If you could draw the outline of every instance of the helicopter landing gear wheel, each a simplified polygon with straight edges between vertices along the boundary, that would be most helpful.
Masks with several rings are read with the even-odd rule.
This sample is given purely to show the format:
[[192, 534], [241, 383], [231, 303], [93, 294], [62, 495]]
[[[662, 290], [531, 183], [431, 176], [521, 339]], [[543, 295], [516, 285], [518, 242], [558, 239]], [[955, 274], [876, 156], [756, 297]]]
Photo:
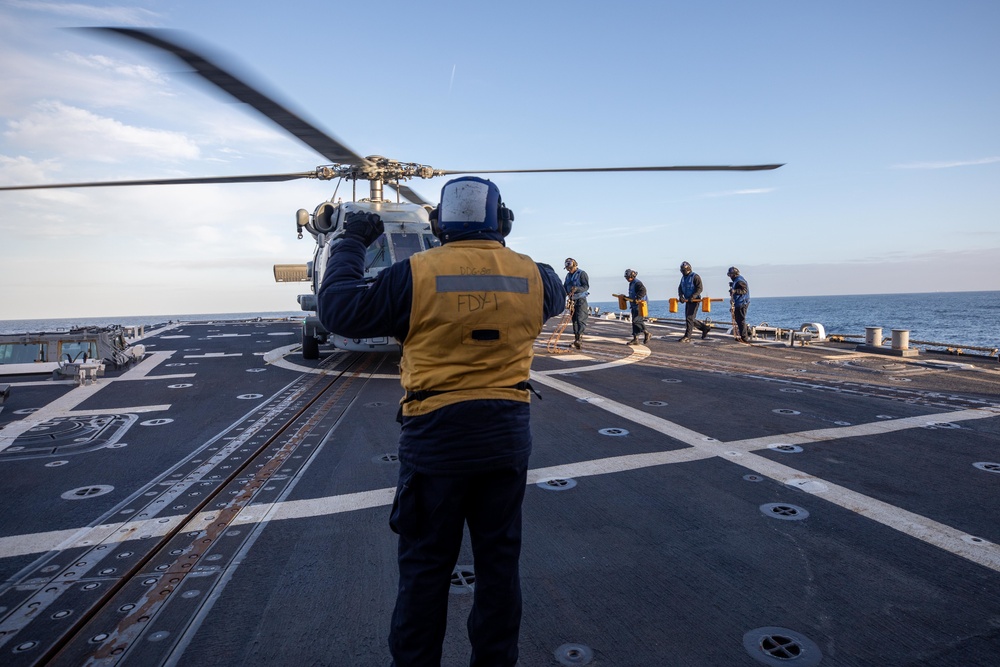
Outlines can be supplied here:
[[302, 357], [306, 360], [314, 360], [319, 358], [319, 341], [313, 336], [303, 332], [302, 339]]

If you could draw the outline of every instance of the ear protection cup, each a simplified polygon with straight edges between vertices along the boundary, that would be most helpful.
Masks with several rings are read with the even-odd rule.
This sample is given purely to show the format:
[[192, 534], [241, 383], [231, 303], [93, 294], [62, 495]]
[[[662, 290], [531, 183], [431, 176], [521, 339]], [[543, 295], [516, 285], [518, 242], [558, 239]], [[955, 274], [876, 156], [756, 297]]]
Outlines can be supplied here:
[[498, 224], [498, 230], [504, 238], [511, 232], [514, 215], [513, 211], [507, 208], [502, 201], [499, 203], [497, 216]]
[[432, 234], [440, 240], [442, 233], [438, 224], [439, 214], [439, 207], [435, 207], [429, 211], [429, 218]]

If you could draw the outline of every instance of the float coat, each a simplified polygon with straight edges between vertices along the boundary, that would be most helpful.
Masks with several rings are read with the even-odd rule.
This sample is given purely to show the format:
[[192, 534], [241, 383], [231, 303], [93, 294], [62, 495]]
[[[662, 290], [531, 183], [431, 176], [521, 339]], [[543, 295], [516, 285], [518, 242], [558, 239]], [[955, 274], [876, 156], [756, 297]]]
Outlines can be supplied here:
[[423, 415], [444, 406], [470, 400], [493, 399], [529, 402], [529, 393], [525, 386], [529, 378], [534, 342], [542, 329], [543, 287], [538, 267], [531, 258], [505, 248], [498, 250], [496, 241], [469, 240], [453, 242], [410, 256], [413, 290], [409, 334], [405, 339], [401, 365], [401, 382], [406, 393], [401, 405], [404, 416]]
[[571, 289], [576, 288], [576, 291], [569, 297], [575, 300], [588, 297], [589, 293], [588, 289], [589, 285], [589, 281], [585, 280], [586, 274], [579, 268], [575, 271], [567, 274], [564, 281], [564, 287], [567, 293], [570, 293]]
[[678, 294], [680, 298], [688, 300], [696, 300], [701, 296], [702, 288], [702, 282], [698, 274], [691, 272], [681, 278], [678, 290]]
[[731, 292], [735, 306], [741, 306], [748, 305], [750, 301], [750, 297], [748, 283], [742, 275], [738, 275], [732, 282]]

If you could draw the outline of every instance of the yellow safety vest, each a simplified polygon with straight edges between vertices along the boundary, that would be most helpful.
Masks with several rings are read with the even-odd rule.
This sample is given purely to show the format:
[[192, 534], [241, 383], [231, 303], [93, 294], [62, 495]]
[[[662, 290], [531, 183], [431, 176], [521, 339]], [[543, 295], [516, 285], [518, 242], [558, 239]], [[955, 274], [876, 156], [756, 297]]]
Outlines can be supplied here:
[[407, 416], [422, 415], [444, 406], [467, 400], [498, 399], [529, 402], [529, 392], [520, 385], [529, 379], [534, 341], [543, 326], [543, 286], [537, 265], [531, 258], [506, 248], [495, 240], [454, 241], [410, 256], [413, 291], [409, 330], [403, 345], [401, 365], [401, 382], [406, 394], [402, 401], [402, 413]]

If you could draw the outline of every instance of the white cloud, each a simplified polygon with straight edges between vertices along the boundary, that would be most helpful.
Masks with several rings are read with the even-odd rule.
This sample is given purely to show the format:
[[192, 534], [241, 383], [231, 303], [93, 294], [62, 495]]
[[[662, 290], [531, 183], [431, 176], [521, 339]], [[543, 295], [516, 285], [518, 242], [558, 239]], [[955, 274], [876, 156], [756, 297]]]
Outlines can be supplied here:
[[117, 76], [160, 85], [166, 85], [166, 79], [151, 67], [130, 63], [102, 55], [86, 55], [68, 51], [58, 54], [61, 60], [70, 65], [76, 65], [96, 71], [111, 73]]
[[45, 175], [59, 170], [59, 164], [54, 158], [38, 162], [24, 156], [14, 157], [0, 154], [0, 180], [4, 185], [11, 184], [21, 184], [40, 183], [45, 179]]
[[181, 133], [130, 126], [120, 121], [59, 102], [38, 102], [21, 120], [10, 120], [4, 135], [12, 144], [28, 146], [35, 151], [42, 150], [53, 151], [65, 158], [84, 158], [99, 162], [119, 162], [139, 156], [150, 159], [171, 160], [197, 159], [200, 153], [198, 145]]
[[1000, 157], [988, 157], [979, 159], [931, 162], [922, 162], [893, 165], [894, 169], [924, 169], [928, 170], [945, 169], [968, 166], [977, 166], [993, 164], [1000, 162]]
[[765, 194], [776, 191], [776, 188], [755, 188], [751, 189], [743, 189], [704, 194], [703, 197], [708, 198], [739, 196]]
[[78, 3], [67, 3], [37, 2], [33, 0], [8, 0], [7, 4], [13, 8], [24, 9], [57, 16], [90, 20], [100, 24], [105, 24], [139, 26], [148, 26], [157, 24], [161, 15], [152, 11], [136, 7], [119, 6], [99, 7]]

